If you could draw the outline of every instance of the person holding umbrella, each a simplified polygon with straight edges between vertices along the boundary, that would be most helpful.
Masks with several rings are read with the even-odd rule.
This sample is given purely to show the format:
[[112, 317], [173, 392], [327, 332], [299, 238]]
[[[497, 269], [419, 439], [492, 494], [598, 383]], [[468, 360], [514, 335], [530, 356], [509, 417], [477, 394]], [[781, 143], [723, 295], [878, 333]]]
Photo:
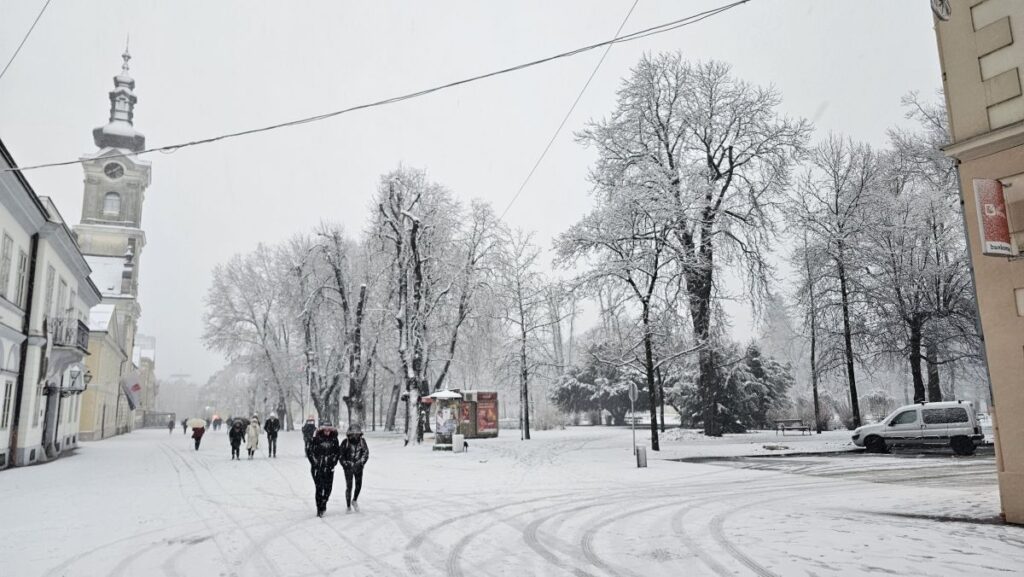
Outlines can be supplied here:
[[187, 420], [186, 425], [191, 428], [193, 432], [192, 437], [194, 440], [195, 450], [198, 451], [201, 440], [205, 432], [206, 424], [205, 420], [198, 418], [192, 418]]
[[253, 459], [255, 453], [258, 448], [259, 438], [262, 432], [259, 421], [256, 415], [254, 415], [247, 428], [246, 433], [248, 456], [250, 460]]
[[271, 412], [264, 424], [263, 428], [267, 435], [268, 439], [268, 457], [276, 457], [277, 439], [278, 433], [280, 429], [280, 422], [275, 412]]
[[340, 447], [338, 439], [338, 433], [330, 421], [325, 419], [321, 421], [320, 427], [313, 436], [307, 452], [307, 456], [311, 465], [311, 471], [315, 487], [315, 498], [318, 517], [323, 517], [333, 487], [334, 471], [340, 457]]

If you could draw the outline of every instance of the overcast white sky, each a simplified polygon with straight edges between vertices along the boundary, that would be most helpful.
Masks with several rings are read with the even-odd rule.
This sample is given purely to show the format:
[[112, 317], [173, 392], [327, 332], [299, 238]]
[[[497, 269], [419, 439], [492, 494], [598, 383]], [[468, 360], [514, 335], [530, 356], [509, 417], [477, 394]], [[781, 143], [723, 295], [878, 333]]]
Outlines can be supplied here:
[[[512, 65], [612, 37], [633, 0], [554, 2], [287, 2], [137, 1], [78, 2], [54, 0], [0, 85], [0, 135], [20, 165], [74, 159], [95, 149], [90, 130], [107, 122], [111, 77], [119, 70], [126, 34], [131, 33], [132, 73], [137, 82], [136, 125], [154, 147], [347, 107]], [[395, 105], [304, 126], [149, 157], [154, 169], [142, 220], [149, 240], [141, 261], [142, 332], [157, 336], [157, 374], [188, 373], [201, 383], [224, 362], [201, 344], [203, 301], [214, 265], [261, 242], [273, 243], [330, 218], [356, 232], [362, 228], [379, 175], [401, 163], [422, 168], [461, 198], [483, 197], [503, 211], [601, 55], [595, 52]], [[820, 135], [832, 129], [881, 146], [886, 128], [904, 122], [898, 99], [912, 89], [931, 95], [941, 84], [930, 10], [925, 1], [757, 0], [694, 26], [614, 47], [561, 135], [506, 219], [513, 225], [536, 231], [544, 246], [590, 207], [586, 174], [594, 155], [575, 143], [571, 133], [588, 119], [610, 113], [620, 79], [645, 51], [679, 50], [692, 59], [718, 59], [731, 63], [737, 76], [759, 84], [774, 83], [784, 95], [784, 113], [813, 119]], [[53, 197], [66, 218], [76, 224], [81, 211], [82, 171], [72, 166], [25, 173], [38, 193]], [[0, 64], [9, 58], [45, 0], [0, 0]], [[628, 32], [692, 14], [726, 2], [641, 0], [623, 31]], [[749, 313], [738, 304], [728, 308], [742, 331]]]

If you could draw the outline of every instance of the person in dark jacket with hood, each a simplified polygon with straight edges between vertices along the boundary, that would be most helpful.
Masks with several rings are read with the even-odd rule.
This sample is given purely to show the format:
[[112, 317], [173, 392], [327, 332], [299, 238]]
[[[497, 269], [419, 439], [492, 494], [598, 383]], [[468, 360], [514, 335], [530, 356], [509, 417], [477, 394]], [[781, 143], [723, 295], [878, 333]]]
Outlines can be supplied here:
[[301, 429], [304, 441], [305, 452], [308, 460], [310, 457], [310, 445], [313, 437], [317, 429], [314, 418], [311, 414], [306, 420]]
[[337, 431], [329, 420], [323, 420], [313, 436], [308, 453], [315, 488], [315, 495], [318, 517], [323, 517], [333, 487], [334, 475], [334, 469], [338, 462], [340, 451]]
[[277, 439], [280, 428], [280, 421], [276, 414], [272, 412], [265, 422], [263, 427], [268, 437], [268, 457], [276, 457]]
[[340, 458], [343, 467], [346, 483], [346, 499], [348, 510], [356, 509], [357, 513], [359, 509], [357, 501], [361, 490], [363, 469], [369, 457], [368, 445], [363, 437], [361, 426], [353, 423], [348, 429], [346, 439], [340, 444]]
[[181, 423], [183, 430], [183, 435], [187, 434], [187, 418], [184, 418]]
[[240, 459], [240, 445], [245, 439], [245, 429], [244, 422], [240, 419], [233, 420], [229, 430], [229, 438], [231, 449], [232, 460]]

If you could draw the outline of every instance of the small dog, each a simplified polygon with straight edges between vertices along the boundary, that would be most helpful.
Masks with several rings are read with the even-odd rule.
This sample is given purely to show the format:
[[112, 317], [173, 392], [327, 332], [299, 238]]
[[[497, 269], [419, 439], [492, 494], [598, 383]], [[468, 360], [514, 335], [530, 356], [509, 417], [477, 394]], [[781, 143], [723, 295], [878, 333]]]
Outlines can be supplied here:
[[469, 445], [467, 441], [465, 441], [464, 440], [463, 445], [464, 452], [468, 452], [469, 448]]

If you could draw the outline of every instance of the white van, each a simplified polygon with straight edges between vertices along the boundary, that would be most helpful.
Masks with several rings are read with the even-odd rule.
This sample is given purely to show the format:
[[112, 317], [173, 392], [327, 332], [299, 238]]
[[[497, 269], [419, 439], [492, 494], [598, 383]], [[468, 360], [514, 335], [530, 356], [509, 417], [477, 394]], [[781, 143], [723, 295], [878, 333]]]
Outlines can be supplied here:
[[971, 455], [984, 437], [973, 404], [966, 401], [922, 403], [900, 407], [878, 423], [859, 427], [854, 432], [852, 438], [855, 445], [865, 447], [870, 452], [883, 453], [888, 451], [890, 446], [911, 445], [949, 445], [957, 455]]

